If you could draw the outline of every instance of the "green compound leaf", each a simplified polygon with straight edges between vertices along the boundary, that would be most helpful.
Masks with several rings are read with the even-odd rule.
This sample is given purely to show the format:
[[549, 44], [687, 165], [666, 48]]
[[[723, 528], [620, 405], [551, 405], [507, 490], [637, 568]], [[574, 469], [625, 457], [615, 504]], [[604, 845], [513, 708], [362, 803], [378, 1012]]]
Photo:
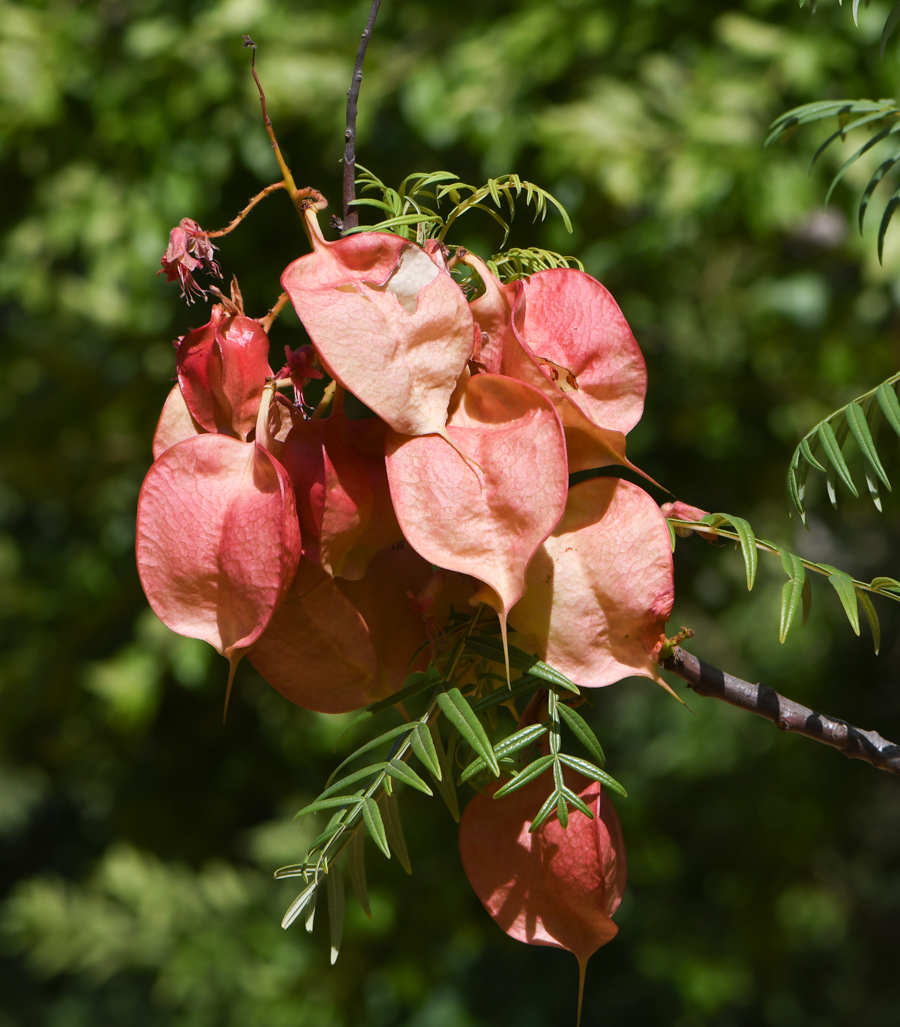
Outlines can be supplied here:
[[[510, 668], [518, 670], [555, 685], [575, 694], [579, 694], [579, 688], [559, 671], [514, 646], [508, 646]], [[478, 655], [503, 665], [504, 661], [503, 646], [501, 640], [495, 636], [481, 635], [468, 637], [465, 641], [467, 648]]]
[[[508, 757], [522, 750], [547, 733], [547, 725], [536, 724], [522, 729], [509, 736], [494, 747], [494, 753], [498, 760]], [[478, 757], [463, 770], [458, 783], [462, 784], [486, 769], [486, 764], [482, 757]]]
[[484, 759], [487, 766], [495, 777], [499, 777], [500, 771], [489, 740], [479, 720], [457, 687], [438, 695], [437, 700], [442, 712], [468, 743], [476, 754]]
[[859, 603], [865, 614], [871, 630], [873, 638], [874, 650], [876, 655], [879, 653], [881, 641], [881, 635], [879, 619], [875, 608], [869, 596], [863, 589], [857, 588], [856, 590]]
[[563, 703], [558, 703], [558, 712], [569, 728], [581, 744], [593, 757], [601, 767], [605, 765], [605, 757], [602, 747], [591, 728], [578, 713]]
[[345, 893], [342, 873], [337, 866], [332, 866], [327, 875], [327, 886], [330, 939], [330, 959], [331, 965], [335, 964], [339, 955], [343, 929], [345, 906]]
[[779, 628], [779, 639], [782, 644], [785, 640], [795, 616], [803, 601], [804, 586], [806, 582], [806, 573], [801, 558], [778, 546], [783, 568], [789, 579], [783, 586]]
[[362, 815], [364, 824], [370, 836], [386, 858], [391, 859], [391, 853], [388, 844], [383, 820], [379, 809], [375, 801], [368, 795], [362, 802]]
[[502, 786], [492, 796], [496, 799], [515, 791], [543, 773], [549, 766], [555, 762], [555, 757], [550, 755], [540, 757]]

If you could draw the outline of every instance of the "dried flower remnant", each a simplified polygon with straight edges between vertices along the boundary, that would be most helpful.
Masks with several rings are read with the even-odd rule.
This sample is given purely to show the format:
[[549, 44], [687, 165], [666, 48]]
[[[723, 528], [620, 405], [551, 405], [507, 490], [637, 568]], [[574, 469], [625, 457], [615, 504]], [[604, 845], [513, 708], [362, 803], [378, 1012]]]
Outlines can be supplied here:
[[168, 246], [161, 260], [162, 269], [156, 274], [166, 273], [166, 282], [179, 281], [182, 296], [188, 304], [193, 303], [195, 298], [206, 295], [206, 291], [194, 280], [193, 273], [201, 269], [217, 277], [222, 278], [220, 269], [214, 258], [215, 246], [211, 243], [207, 234], [195, 221], [185, 218], [171, 231]]

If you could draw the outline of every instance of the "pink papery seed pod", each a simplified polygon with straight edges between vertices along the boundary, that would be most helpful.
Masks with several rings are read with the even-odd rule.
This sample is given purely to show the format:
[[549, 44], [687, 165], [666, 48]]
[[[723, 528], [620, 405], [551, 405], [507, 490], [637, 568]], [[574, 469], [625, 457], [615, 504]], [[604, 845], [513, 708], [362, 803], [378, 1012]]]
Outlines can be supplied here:
[[417, 552], [438, 567], [475, 577], [485, 585], [477, 598], [497, 611], [505, 639], [507, 613], [525, 592], [525, 572], [532, 557], [563, 515], [568, 485], [565, 443], [559, 419], [552, 404], [536, 389], [503, 375], [477, 374], [463, 384], [447, 428], [451, 444], [435, 435], [411, 438], [390, 432], [387, 437], [387, 471], [394, 508], [403, 534]]
[[663, 685], [656, 657], [665, 639], [664, 628], [673, 606], [674, 588], [671, 542], [666, 522], [652, 498], [638, 486], [614, 477], [589, 479], [570, 488], [565, 514], [528, 566], [526, 592], [509, 613], [509, 625], [517, 631], [517, 645], [534, 653], [582, 687], [601, 687], [631, 676], [648, 677]]
[[446, 271], [440, 268], [421, 248], [395, 235], [378, 232], [357, 233], [329, 243], [323, 239], [312, 209], [306, 213], [314, 250], [290, 264], [282, 276], [282, 285], [311, 338], [324, 369], [396, 431], [413, 436], [444, 433], [450, 396], [473, 350], [476, 329], [464, 294]]
[[626, 861], [622, 830], [614, 807], [601, 785], [564, 768], [564, 781], [592, 811], [593, 818], [572, 810], [565, 829], [553, 813], [534, 833], [529, 830], [536, 815], [552, 788], [551, 770], [513, 792], [494, 800], [499, 781], [471, 800], [462, 815], [459, 834], [460, 853], [467, 878], [490, 916], [511, 937], [528, 944], [552, 946], [572, 951], [579, 963], [579, 1019], [588, 957], [614, 937], [618, 929], [611, 919], [620, 904], [626, 881]]
[[264, 447], [216, 434], [202, 434], [168, 447], [151, 467], [143, 483], [138, 502], [136, 553], [139, 574], [147, 599], [159, 619], [176, 633], [209, 641], [230, 663], [229, 691], [237, 663], [265, 629], [292, 582], [299, 561], [301, 541], [292, 486], [286, 470]]

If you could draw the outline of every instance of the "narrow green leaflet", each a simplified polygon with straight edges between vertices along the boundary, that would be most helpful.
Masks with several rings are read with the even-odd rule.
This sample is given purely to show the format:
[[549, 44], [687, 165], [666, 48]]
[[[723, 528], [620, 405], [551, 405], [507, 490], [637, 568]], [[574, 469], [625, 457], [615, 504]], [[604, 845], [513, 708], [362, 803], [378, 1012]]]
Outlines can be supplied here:
[[581, 744], [591, 755], [601, 767], [605, 765], [605, 757], [602, 747], [591, 728], [577, 712], [561, 702], [558, 706], [558, 710], [561, 717]]
[[437, 700], [443, 713], [477, 754], [482, 757], [495, 777], [499, 776], [499, 767], [490, 742], [481, 724], [458, 688], [454, 688], [439, 694]]
[[347, 854], [346, 868], [354, 891], [367, 918], [372, 919], [367, 887], [364, 857], [364, 832], [358, 829], [352, 832], [345, 850]]
[[879, 576], [872, 579], [869, 586], [880, 591], [892, 591], [900, 592], [900, 581], [892, 577], [884, 576]]
[[307, 905], [314, 897], [319, 883], [318, 879], [315, 879], [304, 888], [290, 906], [284, 916], [281, 924], [282, 928], [286, 929], [291, 926], [296, 919], [304, 910]]
[[624, 798], [628, 797], [627, 792], [619, 782], [603, 770], [587, 761], [567, 754], [561, 754], [560, 762], [587, 777], [600, 783], [607, 788]]
[[837, 568], [827, 564], [819, 564], [818, 566], [830, 572], [828, 579], [837, 593], [849, 622], [856, 635], [860, 635], [860, 625], [857, 598], [857, 591], [852, 578], [849, 574]]
[[399, 862], [407, 874], [411, 874], [412, 870], [399, 812], [399, 804], [395, 793], [389, 795], [385, 793], [380, 797], [378, 805], [382, 812], [386, 838], [392, 851], [396, 854]]
[[900, 4], [895, 4], [888, 17], [883, 28], [880, 45], [880, 50], [882, 58], [888, 41], [896, 26], [900, 18]]
[[421, 777], [405, 763], [401, 760], [397, 759], [393, 759], [385, 765], [385, 769], [388, 774], [396, 780], [408, 785], [429, 796], [433, 795], [432, 791]]
[[296, 820], [311, 814], [317, 813], [325, 809], [333, 808], [350, 805], [358, 801], [361, 791], [354, 794], [332, 796], [322, 799], [321, 798], [303, 808], [295, 814], [294, 819]]
[[[873, 441], [877, 442], [880, 426], [885, 417], [875, 397], [871, 396], [866, 411], [866, 424]], [[878, 511], [882, 513], [882, 506], [880, 490], [881, 484], [870, 463], [866, 462], [864, 466], [864, 470], [867, 488], [873, 503]]]
[[590, 819], [594, 820], [594, 815], [589, 806], [576, 794], [567, 786], [563, 786], [561, 793], [561, 797], [568, 804], [573, 806]]
[[318, 889], [306, 907], [306, 916], [304, 926], [307, 933], [311, 934], [314, 928], [315, 915], [316, 911], [318, 895]]
[[826, 473], [828, 469], [820, 463], [814, 454], [813, 447], [817, 441], [815, 437], [811, 440], [808, 436], [801, 441], [800, 446], [801, 451], [807, 462], [821, 472]]
[[564, 828], [567, 827], [567, 809], [564, 798], [560, 792], [554, 790], [543, 803], [535, 817], [529, 829], [529, 833], [535, 833], [553, 813], [557, 812], [560, 822]]
[[755, 581], [758, 565], [757, 539], [748, 521], [742, 518], [726, 514], [715, 514], [714, 517], [727, 519], [731, 524], [739, 537], [742, 554], [744, 560], [747, 584], [748, 590], [752, 590]]
[[864, 456], [884, 486], [890, 491], [891, 486], [877, 453], [872, 435], [869, 430], [865, 414], [858, 403], [853, 401], [847, 405], [845, 414], [850, 430]]
[[[494, 753], [498, 760], [508, 757], [524, 749], [546, 733], [548, 729], [546, 725], [536, 724], [522, 729], [509, 736], [494, 747]], [[457, 783], [462, 784], [486, 769], [486, 764], [483, 758], [479, 756], [464, 769]]]
[[874, 606], [869, 596], [863, 589], [857, 588], [856, 591], [859, 604], [862, 608], [865, 614], [873, 636], [874, 650], [877, 656], [880, 650], [881, 638], [880, 624], [878, 616]]
[[332, 866], [327, 876], [327, 886], [330, 938], [330, 960], [333, 966], [336, 962], [339, 954], [342, 937], [345, 907], [345, 893], [343, 879], [338, 866]]
[[356, 771], [338, 780], [325, 789], [320, 795], [317, 801], [318, 802], [338, 792], [347, 785], [366, 778], [371, 777], [378, 773], [386, 770], [387, 764], [383, 762], [379, 762]]
[[831, 425], [828, 421], [823, 421], [818, 427], [818, 436], [824, 450], [832, 466], [855, 498], [859, 496], [842, 453], [840, 444]]
[[414, 753], [421, 763], [437, 781], [441, 780], [442, 772], [432, 736], [426, 724], [420, 721], [415, 723], [410, 738], [410, 744]]
[[875, 391], [877, 401], [886, 419], [896, 434], [900, 437], [900, 402], [897, 397], [892, 379], [879, 385]]
[[373, 798], [366, 796], [362, 803], [362, 817], [367, 831], [386, 858], [391, 859], [391, 853], [388, 844], [383, 820], [379, 808]]
[[518, 789], [540, 775], [555, 761], [553, 755], [547, 755], [538, 758], [517, 775], [503, 785], [495, 792], [493, 797], [497, 799]]
[[782, 565], [790, 580], [783, 585], [779, 629], [779, 641], [784, 643], [794, 618], [802, 602], [804, 585], [806, 581], [806, 571], [800, 558], [784, 549], [779, 547]]
[[407, 723], [398, 726], [382, 734], [366, 743], [340, 763], [330, 776], [325, 785], [330, 785], [339, 772], [362, 755], [395, 738], [411, 731], [414, 725]]
[[[309, 845], [308, 851], [311, 852], [325, 846], [342, 828], [346, 810], [341, 810], [339, 814], [331, 820], [322, 833], [317, 836]], [[356, 799], [357, 805], [362, 799]]]
[[[508, 646], [510, 667], [532, 675], [573, 693], [579, 694], [579, 688], [560, 672], [514, 646]], [[494, 636], [481, 635], [468, 637], [465, 641], [467, 648], [478, 655], [492, 660], [500, 664], [504, 664], [503, 646], [501, 640]]]
[[460, 814], [457, 795], [450, 767], [450, 762], [445, 749], [436, 723], [431, 723], [429, 728], [441, 772], [440, 777], [435, 777], [435, 784], [438, 792], [444, 801], [456, 822], [460, 821]]

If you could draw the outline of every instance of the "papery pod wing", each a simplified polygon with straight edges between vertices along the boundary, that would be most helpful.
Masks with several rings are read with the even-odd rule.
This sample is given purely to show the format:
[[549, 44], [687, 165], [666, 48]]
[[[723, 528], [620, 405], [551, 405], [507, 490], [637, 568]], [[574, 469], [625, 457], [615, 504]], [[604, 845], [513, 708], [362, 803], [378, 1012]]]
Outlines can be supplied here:
[[411, 671], [424, 671], [432, 655], [430, 641], [447, 626], [450, 609], [470, 611], [468, 601], [475, 591], [475, 585], [468, 578], [443, 572], [436, 575], [431, 565], [403, 541], [389, 547], [375, 556], [369, 564], [365, 575], [359, 580], [336, 579], [335, 583], [366, 620], [378, 658], [378, 678], [370, 693], [370, 701], [384, 698], [400, 688]]
[[403, 538], [392, 505], [385, 464], [385, 423], [376, 417], [351, 421], [340, 411], [328, 419], [324, 432], [324, 503], [320, 542], [322, 567], [335, 577], [362, 578], [373, 555]]
[[465, 297], [448, 273], [438, 267], [421, 248], [395, 235], [373, 232], [348, 236], [331, 243], [314, 237], [314, 251], [291, 263], [282, 276], [282, 284], [307, 330], [327, 371], [397, 431], [410, 436], [444, 432], [449, 399], [474, 347], [474, 324]]
[[626, 433], [636, 425], [642, 415], [647, 381], [645, 362], [628, 324], [616, 302], [606, 288], [584, 272], [574, 269], [556, 268], [532, 274], [524, 283], [524, 317], [518, 330], [520, 338], [545, 372], [574, 404], [599, 426]]
[[594, 819], [573, 811], [564, 830], [554, 813], [536, 832], [529, 832], [532, 821], [553, 787], [549, 771], [515, 791], [496, 800], [491, 797], [499, 785], [492, 785], [486, 793], [475, 795], [462, 814], [459, 837], [461, 857], [468, 880], [494, 921], [510, 936], [525, 943], [569, 949], [583, 963], [618, 932], [611, 918], [621, 901], [626, 879], [626, 859], [621, 829], [615, 809], [601, 786], [565, 769], [564, 781], [590, 808]]
[[215, 305], [209, 324], [186, 335], [179, 346], [176, 359], [178, 380], [192, 417], [207, 431], [228, 434], [246, 440], [254, 428], [266, 379], [273, 375], [268, 363], [269, 339], [259, 323], [242, 315], [226, 316], [221, 305]]
[[282, 449], [281, 458], [293, 484], [302, 539], [303, 556], [315, 563], [320, 563], [320, 541], [325, 503], [325, 467], [324, 444], [326, 420], [312, 420], [298, 421], [287, 435]]
[[673, 570], [670, 538], [666, 522], [652, 498], [637, 486], [617, 478], [594, 478], [571, 488], [565, 513], [556, 529], [539, 549], [527, 571], [527, 591], [509, 614], [509, 624], [520, 634], [516, 644], [532, 651], [581, 687], [599, 687], [633, 675], [661, 680], [655, 657], [664, 639], [664, 626], [673, 604]]
[[365, 706], [370, 701], [368, 694], [378, 677], [378, 659], [369, 630], [363, 617], [330, 576], [310, 561], [302, 559], [290, 590], [269, 624], [249, 653], [248, 659], [266, 680], [289, 700], [305, 708], [326, 713], [348, 712]]
[[165, 402], [153, 437], [152, 448], [154, 459], [156, 459], [171, 446], [177, 443], [206, 432], [193, 418], [184, 399], [180, 386], [176, 383], [170, 391]]
[[514, 310], [524, 314], [524, 304], [519, 302], [525, 285], [520, 279], [503, 285], [489, 270], [484, 262], [479, 258], [467, 253], [464, 260], [477, 270], [485, 286], [485, 292], [470, 303], [470, 309], [480, 332], [473, 356], [474, 361], [487, 373], [501, 373], [503, 364], [503, 354], [507, 344], [507, 338], [512, 335], [512, 319]]
[[478, 374], [466, 381], [447, 427], [453, 445], [438, 437], [405, 438], [392, 432], [387, 440], [387, 470], [394, 507], [405, 537], [423, 558], [440, 567], [475, 577], [489, 588], [480, 598], [496, 609], [504, 626], [506, 613], [525, 591], [525, 572], [531, 558], [563, 514], [568, 483], [565, 444], [559, 420], [551, 402], [530, 386], [502, 375]]
[[180, 634], [205, 640], [230, 659], [256, 641], [266, 627], [295, 574], [300, 554], [300, 536], [292, 487], [285, 469], [264, 448], [222, 435], [203, 434], [169, 447], [153, 464], [144, 481], [138, 503], [136, 558], [142, 584], [152, 609], [167, 626]]
[[[525, 281], [501, 285], [481, 259], [467, 253], [464, 260], [477, 270], [485, 284], [485, 294], [472, 303], [474, 317], [490, 341], [482, 343], [482, 366], [525, 382], [542, 392], [554, 404], [564, 426], [570, 472], [617, 464], [639, 471], [625, 456], [624, 424], [633, 427], [642, 409], [647, 380], [643, 358], [617, 306], [602, 285], [581, 272], [558, 269], [537, 273]], [[541, 357], [531, 348], [532, 341], [547, 353]], [[595, 332], [589, 320], [594, 315], [600, 320]], [[572, 326], [566, 303], [572, 300]], [[539, 283], [529, 290], [535, 278]], [[559, 272], [565, 277], [553, 278]]]

